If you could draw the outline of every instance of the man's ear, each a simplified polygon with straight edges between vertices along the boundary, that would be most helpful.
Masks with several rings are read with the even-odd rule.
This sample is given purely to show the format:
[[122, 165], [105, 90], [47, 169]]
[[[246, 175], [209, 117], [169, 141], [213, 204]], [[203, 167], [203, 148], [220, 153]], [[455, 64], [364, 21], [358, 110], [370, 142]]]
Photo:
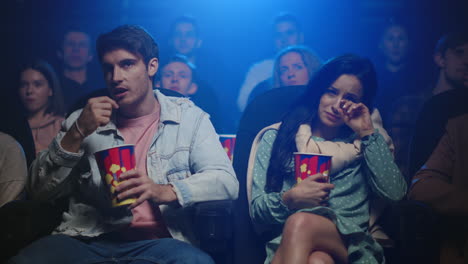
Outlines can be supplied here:
[[148, 63], [147, 67], [148, 75], [151, 77], [153, 77], [156, 73], [158, 69], [159, 65], [159, 62], [157, 58], [152, 58]]
[[436, 65], [440, 68], [444, 68], [445, 66], [445, 59], [443, 55], [439, 52], [438, 51], [435, 55], [434, 53], [434, 61]]
[[187, 95], [192, 95], [196, 93], [198, 89], [198, 85], [197, 84], [192, 82], [187, 92]]

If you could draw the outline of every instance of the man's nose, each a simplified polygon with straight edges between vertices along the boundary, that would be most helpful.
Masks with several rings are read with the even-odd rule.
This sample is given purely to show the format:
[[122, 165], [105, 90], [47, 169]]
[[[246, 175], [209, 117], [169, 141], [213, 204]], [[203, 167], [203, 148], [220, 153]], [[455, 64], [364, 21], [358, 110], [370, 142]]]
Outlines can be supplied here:
[[112, 75], [112, 81], [117, 82], [123, 81], [122, 80], [123, 76], [122, 71], [118, 68], [120, 67], [114, 67], [114, 69]]

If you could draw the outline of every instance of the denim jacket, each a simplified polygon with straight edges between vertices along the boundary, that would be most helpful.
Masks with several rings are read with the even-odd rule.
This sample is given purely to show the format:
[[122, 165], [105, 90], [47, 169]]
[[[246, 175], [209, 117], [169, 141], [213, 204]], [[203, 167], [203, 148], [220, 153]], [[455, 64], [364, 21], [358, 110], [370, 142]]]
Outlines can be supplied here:
[[[167, 205], [159, 206], [168, 228], [173, 238], [195, 244], [190, 216], [190, 206], [198, 202], [229, 199], [236, 199], [238, 194], [238, 182], [230, 162], [221, 145], [207, 114], [186, 98], [168, 97], [155, 90], [155, 95], [161, 106], [159, 128], [153, 139], [147, 155], [147, 174], [156, 184], [171, 184], [177, 195], [179, 206]], [[85, 138], [78, 153], [68, 152], [61, 147], [60, 143], [65, 134], [71, 127], [82, 111], [78, 110], [63, 122], [61, 130], [47, 149], [41, 152], [31, 166], [31, 174], [28, 184], [28, 190], [33, 199], [46, 200], [54, 200], [61, 197], [69, 197], [69, 210], [63, 214], [63, 221], [53, 232], [82, 237], [93, 237], [113, 231], [132, 222], [132, 213], [125, 208], [112, 208], [106, 185], [102, 182], [98, 167], [93, 153], [102, 149], [124, 144], [124, 138], [112, 121]]]

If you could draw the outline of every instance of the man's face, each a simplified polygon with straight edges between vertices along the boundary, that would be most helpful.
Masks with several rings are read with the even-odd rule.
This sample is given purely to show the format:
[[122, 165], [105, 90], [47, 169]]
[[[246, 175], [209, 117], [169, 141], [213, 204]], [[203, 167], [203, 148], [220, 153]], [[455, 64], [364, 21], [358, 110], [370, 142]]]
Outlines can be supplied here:
[[393, 25], [387, 29], [382, 37], [381, 43], [380, 47], [385, 57], [389, 62], [397, 64], [403, 61], [406, 57], [409, 44], [408, 36], [406, 30], [402, 27], [397, 25]]
[[140, 107], [153, 96], [152, 89], [152, 82], [151, 80], [157, 70], [158, 64], [158, 60], [154, 57], [146, 66], [141, 57], [131, 53], [123, 49], [117, 49], [112, 51], [105, 53], [102, 59], [102, 67], [105, 79], [111, 96], [117, 103], [121, 110], [129, 107], [136, 108]]
[[464, 44], [452, 49], [451, 48], [447, 49], [447, 50], [443, 56], [439, 55], [436, 55], [436, 62], [443, 72], [447, 81], [457, 87], [463, 86], [468, 88], [468, 43]]
[[167, 89], [173, 90], [178, 92], [186, 96], [196, 93], [196, 85], [192, 81], [192, 70], [185, 63], [179, 62], [171, 62], [165, 66], [162, 70], [161, 77], [161, 87]]
[[182, 54], [186, 56], [190, 56], [196, 49], [200, 47], [201, 41], [197, 35], [196, 29], [193, 24], [189, 23], [178, 23], [175, 27], [175, 31], [173, 32], [171, 44], [177, 53]]
[[68, 32], [65, 36], [63, 44], [61, 57], [63, 60], [65, 67], [73, 69], [81, 69], [85, 67], [92, 60], [92, 56], [90, 52], [90, 39], [88, 35], [82, 32]]
[[292, 45], [297, 45], [302, 44], [303, 40], [303, 36], [302, 32], [299, 32], [295, 24], [291, 22], [287, 21], [283, 21], [276, 24], [275, 27], [274, 39], [275, 47], [277, 51], [282, 50], [282, 49]]

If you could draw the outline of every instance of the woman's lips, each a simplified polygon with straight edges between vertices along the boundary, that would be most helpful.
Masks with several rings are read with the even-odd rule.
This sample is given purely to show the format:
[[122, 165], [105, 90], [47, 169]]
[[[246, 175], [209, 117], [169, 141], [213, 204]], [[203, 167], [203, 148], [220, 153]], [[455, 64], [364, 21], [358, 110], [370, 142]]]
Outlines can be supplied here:
[[334, 121], [338, 121], [340, 118], [341, 117], [327, 112], [326, 113], [327, 115], [330, 120]]

